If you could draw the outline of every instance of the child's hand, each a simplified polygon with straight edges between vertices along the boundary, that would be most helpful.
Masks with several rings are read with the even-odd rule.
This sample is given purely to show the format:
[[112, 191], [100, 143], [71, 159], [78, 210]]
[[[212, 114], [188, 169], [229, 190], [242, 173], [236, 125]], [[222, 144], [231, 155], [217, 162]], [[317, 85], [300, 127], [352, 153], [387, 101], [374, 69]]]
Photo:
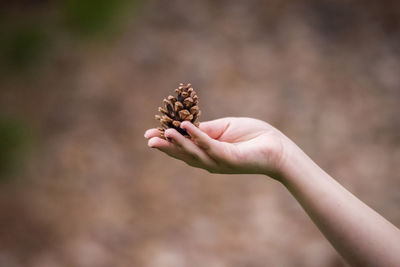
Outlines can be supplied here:
[[285, 146], [289, 140], [283, 134], [269, 124], [259, 120], [248, 118], [224, 118], [201, 123], [199, 129], [189, 122], [183, 122], [181, 128], [186, 129], [191, 138], [186, 138], [179, 133], [174, 129], [169, 129], [165, 131], [165, 135], [171, 142], [161, 139], [157, 129], [150, 129], [146, 131], [145, 137], [150, 139], [147, 144], [151, 147], [156, 148], [175, 158], [182, 160], [192, 166], [205, 169], [212, 173], [255, 173], [272, 175], [277, 174], [281, 171], [282, 161], [284, 157]]

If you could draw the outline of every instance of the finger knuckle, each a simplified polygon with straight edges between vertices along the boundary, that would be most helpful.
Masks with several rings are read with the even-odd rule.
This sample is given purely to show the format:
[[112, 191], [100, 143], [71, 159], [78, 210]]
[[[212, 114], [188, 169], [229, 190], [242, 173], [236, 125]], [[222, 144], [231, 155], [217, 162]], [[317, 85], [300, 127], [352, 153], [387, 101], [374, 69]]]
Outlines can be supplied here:
[[211, 168], [205, 168], [207, 172], [211, 173], [212, 174], [218, 173], [217, 172], [215, 169]]
[[183, 160], [188, 166], [195, 167], [193, 163], [191, 161]]
[[205, 141], [201, 140], [199, 140], [198, 143], [199, 146], [203, 149], [207, 151], [210, 151], [211, 147], [209, 143]]
[[183, 149], [184, 148], [182, 144], [181, 143], [174, 140], [172, 140], [172, 143], [177, 147], [180, 149]]
[[192, 160], [199, 161], [200, 159], [200, 158], [197, 154], [193, 153], [190, 153], [189, 155]]

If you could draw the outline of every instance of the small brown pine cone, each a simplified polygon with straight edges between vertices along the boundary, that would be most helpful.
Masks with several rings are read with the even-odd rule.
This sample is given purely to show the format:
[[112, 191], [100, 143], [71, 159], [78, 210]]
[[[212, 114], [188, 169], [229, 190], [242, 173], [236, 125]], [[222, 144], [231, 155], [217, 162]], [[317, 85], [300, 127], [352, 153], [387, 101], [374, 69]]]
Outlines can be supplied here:
[[161, 125], [158, 129], [160, 131], [162, 138], [165, 139], [164, 134], [165, 130], [169, 128], [174, 128], [183, 135], [188, 137], [189, 136], [186, 131], [180, 128], [181, 122], [185, 121], [189, 121], [197, 127], [199, 126], [198, 118], [200, 114], [198, 97], [194, 89], [192, 88], [190, 82], [186, 85], [180, 83], [179, 87], [175, 90], [176, 96], [169, 96], [163, 100], [164, 107], [159, 107], [158, 110], [163, 115], [156, 115], [155, 118], [160, 121]]

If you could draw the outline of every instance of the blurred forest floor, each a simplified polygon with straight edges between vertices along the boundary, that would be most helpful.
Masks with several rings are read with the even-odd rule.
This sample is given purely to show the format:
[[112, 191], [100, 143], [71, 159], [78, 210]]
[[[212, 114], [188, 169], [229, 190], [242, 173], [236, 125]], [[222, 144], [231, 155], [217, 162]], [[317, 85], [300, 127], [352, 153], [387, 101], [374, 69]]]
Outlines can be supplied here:
[[72, 0], [52, 2], [31, 0], [0, 3], [0, 266], [14, 267], [81, 266], [89, 267], [114, 266], [346, 266], [288, 192], [278, 183], [260, 176], [238, 175], [214, 175], [192, 168], [148, 148], [143, 136], [145, 129], [157, 126], [153, 118], [163, 98], [172, 92], [179, 82], [191, 82], [198, 92], [204, 120], [228, 116], [250, 116], [270, 122], [299, 144], [312, 158], [347, 188], [396, 225], [400, 226], [400, 74], [400, 4], [396, 1], [222, 1], [138, 1]]

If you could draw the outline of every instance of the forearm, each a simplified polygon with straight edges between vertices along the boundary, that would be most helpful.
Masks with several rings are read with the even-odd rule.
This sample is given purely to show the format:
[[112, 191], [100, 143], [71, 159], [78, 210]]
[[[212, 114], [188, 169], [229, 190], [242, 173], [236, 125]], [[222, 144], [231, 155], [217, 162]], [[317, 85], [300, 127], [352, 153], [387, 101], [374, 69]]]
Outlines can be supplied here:
[[199, 128], [188, 122], [182, 122], [181, 127], [190, 135], [190, 139], [184, 137], [174, 129], [167, 129], [164, 134], [170, 141], [163, 140], [157, 129], [152, 129], [146, 132], [146, 138], [150, 138], [149, 145], [185, 162], [192, 166], [203, 168], [214, 173], [265, 173], [281, 181], [299, 202], [325, 236], [342, 256], [350, 263], [355, 266], [400, 266], [400, 231], [394, 226], [350, 193], [319, 167], [293, 143], [277, 130], [265, 122], [249, 118], [225, 118], [201, 123]]
[[281, 181], [299, 202], [320, 230], [340, 254], [351, 264], [355, 266], [400, 266], [400, 230], [385, 219], [354, 196], [320, 168], [303, 152], [299, 149], [295, 149], [288, 157], [286, 161], [289, 166], [285, 166], [282, 175]]

